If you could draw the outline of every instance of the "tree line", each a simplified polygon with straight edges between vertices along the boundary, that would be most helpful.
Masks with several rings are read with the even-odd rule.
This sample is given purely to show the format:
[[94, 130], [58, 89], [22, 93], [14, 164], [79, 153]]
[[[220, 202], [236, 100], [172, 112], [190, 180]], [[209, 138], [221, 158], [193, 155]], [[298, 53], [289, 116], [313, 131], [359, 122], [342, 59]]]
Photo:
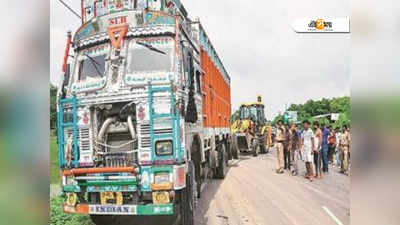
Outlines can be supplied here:
[[[343, 96], [345, 97], [324, 98], [320, 100], [313, 100], [311, 99], [302, 104], [292, 104], [288, 107], [287, 111], [297, 111], [297, 121], [301, 121], [308, 120], [311, 122], [318, 121], [323, 124], [332, 125], [334, 128], [343, 126], [344, 125], [349, 125], [350, 121], [350, 96]], [[336, 121], [331, 121], [329, 116], [325, 117], [317, 118], [313, 118], [320, 115], [332, 114], [330, 113], [339, 113], [339, 119]], [[283, 118], [283, 114], [279, 114], [272, 120], [272, 124], [276, 124], [277, 122]]]
[[[350, 96], [343, 96], [345, 97], [324, 98], [320, 100], [313, 100], [311, 99], [302, 104], [291, 104], [287, 109], [287, 111], [297, 111], [297, 121], [302, 122], [300, 121], [308, 120], [311, 122], [318, 120], [320, 123], [332, 125], [334, 128], [339, 127], [345, 124], [349, 126], [350, 120]], [[339, 113], [339, 119], [336, 121], [330, 121], [330, 117], [314, 118], [316, 116], [328, 114], [332, 113]], [[267, 118], [274, 126], [279, 120], [283, 120], [283, 114], [281, 113], [271, 120], [271, 118]], [[231, 114], [231, 123], [232, 123], [239, 118], [239, 110], [237, 110]], [[265, 105], [266, 109], [268, 109], [268, 105]]]
[[57, 124], [56, 120], [57, 121], [56, 103], [57, 92], [57, 88], [51, 85], [50, 88], [50, 129], [52, 130], [56, 129]]

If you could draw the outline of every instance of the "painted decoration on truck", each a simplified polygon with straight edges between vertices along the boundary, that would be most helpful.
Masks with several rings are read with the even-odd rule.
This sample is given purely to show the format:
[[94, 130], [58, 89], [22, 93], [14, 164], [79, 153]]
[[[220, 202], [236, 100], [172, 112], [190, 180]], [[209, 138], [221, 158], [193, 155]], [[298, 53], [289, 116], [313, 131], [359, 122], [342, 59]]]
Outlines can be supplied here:
[[74, 41], [86, 38], [87, 37], [89, 37], [93, 35], [97, 32], [94, 25], [91, 23], [86, 23], [88, 24], [83, 25], [76, 33], [74, 37]]
[[100, 1], [95, 1], [95, 10], [96, 16], [102, 16], [108, 13], [107, 8], [107, 4], [106, 0], [102, 0]]
[[137, 0], [136, 4], [136, 8], [139, 10], [143, 10], [147, 8], [147, 0]]
[[95, 21], [89, 22], [81, 26], [76, 33], [74, 37], [74, 41], [79, 41], [77, 40], [85, 39], [99, 33], [105, 33], [110, 26], [122, 24], [127, 23], [130, 27], [143, 26], [144, 20], [143, 16], [143, 12], [123, 11], [111, 14], [100, 17]]
[[167, 14], [167, 13], [157, 11], [148, 11], [145, 15], [145, 25], [149, 26], [156, 25], [171, 25], [171, 26], [175, 25], [175, 19], [174, 17]]
[[152, 10], [158, 11], [162, 9], [162, 0], [148, 0], [148, 7], [151, 11]]
[[141, 169], [141, 178], [142, 176], [141, 183], [141, 190], [146, 191], [150, 191], [151, 189], [150, 190], [151, 174], [151, 167], [149, 166], [142, 166]]
[[88, 186], [86, 191], [89, 192], [133, 192], [137, 191], [137, 186], [135, 185], [127, 185], [119, 186], [121, 185], [116, 186], [112, 185], [108, 185], [106, 186]]
[[130, 0], [108, 0], [108, 11], [111, 13], [120, 11], [126, 9], [131, 9], [133, 8], [132, 3], [134, 3]]
[[128, 85], [138, 85], [147, 84], [150, 82], [153, 84], [157, 84], [168, 83], [172, 80], [173, 76], [173, 73], [169, 72], [170, 73], [156, 73], [136, 74], [127, 74], [125, 77], [125, 83]]
[[98, 214], [99, 215], [106, 215], [110, 214], [111, 215], [133, 215], [137, 214], [137, 206], [135, 205], [90, 205], [89, 208], [89, 214], [94, 215]]
[[72, 84], [72, 92], [77, 93], [82, 92], [91, 91], [103, 88], [105, 86], [106, 82], [106, 77], [102, 77], [104, 78], [93, 80], [89, 80]]
[[93, 0], [84, 0], [83, 4], [84, 16], [83, 20], [86, 21], [88, 21], [94, 18], [95, 16], [95, 11], [94, 7], [95, 7]]

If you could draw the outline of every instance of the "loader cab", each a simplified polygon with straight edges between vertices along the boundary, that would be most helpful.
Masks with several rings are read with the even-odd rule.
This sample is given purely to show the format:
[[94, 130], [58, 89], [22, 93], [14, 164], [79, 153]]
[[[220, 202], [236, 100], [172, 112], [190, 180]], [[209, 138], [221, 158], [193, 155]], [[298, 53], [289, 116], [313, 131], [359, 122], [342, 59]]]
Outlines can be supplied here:
[[257, 123], [257, 124], [261, 124], [265, 122], [265, 120], [264, 105], [259, 103], [254, 103], [250, 104], [245, 104], [241, 105], [240, 110], [240, 119], [243, 120], [251, 120]]

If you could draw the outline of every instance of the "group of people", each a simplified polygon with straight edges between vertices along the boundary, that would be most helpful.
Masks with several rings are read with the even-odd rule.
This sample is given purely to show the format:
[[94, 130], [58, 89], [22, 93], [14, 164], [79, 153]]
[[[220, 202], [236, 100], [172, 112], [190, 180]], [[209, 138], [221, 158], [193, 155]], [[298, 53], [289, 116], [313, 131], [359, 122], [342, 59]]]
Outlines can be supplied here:
[[309, 121], [304, 121], [302, 131], [298, 128], [297, 124], [285, 124], [284, 126], [282, 119], [277, 123], [275, 139], [275, 146], [277, 150], [278, 166], [277, 173], [282, 174], [286, 169], [293, 175], [297, 175], [299, 172], [299, 162], [304, 160], [306, 169], [305, 177], [311, 181], [315, 178], [322, 179], [323, 175], [329, 173], [329, 163], [334, 167], [340, 168], [340, 172], [349, 176], [350, 136], [350, 132], [348, 127], [344, 125], [341, 130], [338, 128], [334, 129], [330, 126], [324, 125], [320, 126], [319, 121], [314, 121], [312, 129]]

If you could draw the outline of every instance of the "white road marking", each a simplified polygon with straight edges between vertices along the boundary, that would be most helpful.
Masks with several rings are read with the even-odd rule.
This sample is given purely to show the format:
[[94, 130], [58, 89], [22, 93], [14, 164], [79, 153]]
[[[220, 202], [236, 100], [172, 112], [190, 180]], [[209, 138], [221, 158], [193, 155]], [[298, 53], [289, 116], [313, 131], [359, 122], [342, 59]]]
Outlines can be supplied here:
[[343, 225], [343, 223], [329, 210], [326, 206], [322, 206], [322, 207], [333, 220], [339, 225]]

